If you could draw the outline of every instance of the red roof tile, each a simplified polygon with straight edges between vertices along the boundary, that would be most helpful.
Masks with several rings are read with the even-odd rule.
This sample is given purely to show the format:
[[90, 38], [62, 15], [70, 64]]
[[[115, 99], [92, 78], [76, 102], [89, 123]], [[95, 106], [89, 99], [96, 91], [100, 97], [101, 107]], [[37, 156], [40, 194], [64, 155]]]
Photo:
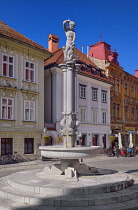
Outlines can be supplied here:
[[[45, 65], [48, 65], [54, 63], [61, 64], [59, 63], [64, 63], [64, 60], [63, 49], [61, 48], [53, 54], [55, 55], [45, 60]], [[74, 56], [77, 61], [82, 61], [80, 62], [86, 63], [95, 67], [98, 67], [93, 63], [95, 62], [93, 62], [89, 59], [87, 57], [84, 53], [80, 52], [77, 48], [74, 48], [74, 55], [76, 56]]]
[[[44, 61], [44, 66], [46, 67], [53, 64], [58, 64], [56, 65], [63, 63], [64, 63], [64, 59], [63, 50], [61, 47], [59, 50], [54, 53], [52, 57], [49, 58]], [[77, 48], [74, 48], [74, 56], [78, 63], [84, 64], [84, 69], [86, 69], [85, 65], [89, 65], [94, 68], [98, 68], [99, 69], [89, 58], [86, 57], [88, 56], [78, 50]], [[111, 82], [105, 75], [101, 76], [103, 74], [99, 75], [91, 72], [89, 72], [85, 70], [83, 71], [84, 70], [79, 70], [78, 73], [100, 80], [108, 83], [112, 83]]]
[[0, 36], [2, 36], [13, 40], [19, 42], [23, 44], [28, 45], [31, 47], [35, 48], [44, 52], [46, 52], [50, 54], [52, 54], [49, 51], [42, 46], [40, 45], [28, 38], [18, 32], [10, 27], [2, 21], [0, 21]]

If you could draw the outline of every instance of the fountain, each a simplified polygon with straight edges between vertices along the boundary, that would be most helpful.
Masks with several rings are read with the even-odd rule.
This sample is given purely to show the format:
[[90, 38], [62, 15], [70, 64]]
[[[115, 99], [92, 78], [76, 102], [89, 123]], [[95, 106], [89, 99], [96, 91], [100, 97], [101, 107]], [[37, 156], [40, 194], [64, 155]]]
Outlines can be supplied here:
[[[79, 159], [92, 158], [98, 155], [100, 151], [100, 146], [84, 147], [77, 147], [76, 142], [78, 131], [79, 122], [77, 118], [75, 99], [76, 95], [76, 76], [77, 70], [80, 66], [75, 61], [73, 52], [75, 37], [75, 32], [73, 28], [76, 24], [72, 21], [68, 20], [63, 22], [64, 29], [67, 37], [66, 47], [64, 49], [64, 57], [65, 63], [59, 65], [63, 69], [64, 85], [64, 107], [63, 114], [64, 116], [60, 123], [61, 125], [61, 133], [64, 139], [64, 146], [40, 146], [41, 154], [42, 156], [50, 158], [58, 158], [61, 160], [60, 164], [55, 164], [51, 167], [46, 167], [42, 170], [40, 167], [26, 171], [21, 171], [0, 179], [0, 196], [1, 210], [10, 209], [22, 210], [20, 209], [37, 210], [39, 209], [44, 210], [70, 209], [74, 210], [79, 209], [93, 209], [97, 210], [110, 209], [132, 209], [132, 200], [134, 208], [138, 210], [138, 204], [137, 200], [138, 196], [138, 188], [132, 186], [134, 182], [131, 175], [121, 172], [105, 169], [97, 169], [94, 167], [90, 167], [83, 163], [80, 163]], [[69, 27], [65, 27], [68, 22]]]
[[[63, 20], [63, 27], [67, 38], [66, 45], [63, 49], [64, 53], [64, 61], [65, 63], [58, 65], [62, 68], [63, 72], [63, 116], [64, 116], [60, 123], [61, 127], [61, 135], [63, 136], [63, 140], [64, 144], [63, 147], [51, 146], [40, 146], [39, 148], [41, 151], [41, 155], [48, 158], [57, 158], [61, 159], [60, 166], [59, 166], [63, 174], [64, 172], [65, 174], [65, 168], [69, 170], [68, 167], [70, 167], [70, 170], [75, 170], [77, 175], [81, 167], [82, 169], [82, 164], [80, 164], [79, 159], [89, 158], [97, 156], [100, 152], [100, 146], [84, 147], [85, 146], [79, 147], [77, 147], [76, 142], [77, 141], [78, 129], [77, 129], [80, 123], [77, 119], [76, 104], [76, 93], [77, 81], [76, 77], [77, 75], [77, 71], [81, 66], [82, 65], [76, 63], [76, 61], [74, 58], [74, 50], [76, 34], [74, 30], [75, 23], [74, 22], [69, 20], [65, 20], [64, 22]], [[86, 165], [85, 167], [85, 174], [86, 172]], [[84, 163], [83, 166], [84, 168]]]

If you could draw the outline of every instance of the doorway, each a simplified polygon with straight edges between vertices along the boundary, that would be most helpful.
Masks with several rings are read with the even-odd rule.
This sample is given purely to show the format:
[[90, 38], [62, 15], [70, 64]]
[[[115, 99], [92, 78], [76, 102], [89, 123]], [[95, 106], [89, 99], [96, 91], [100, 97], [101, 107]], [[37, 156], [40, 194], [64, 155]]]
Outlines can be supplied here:
[[92, 140], [92, 145], [94, 146], [98, 146], [98, 135], [93, 135]]
[[84, 146], [86, 145], [86, 135], [82, 135], [81, 140], [82, 140], [81, 145]]
[[103, 148], [106, 148], [106, 134], [104, 134], [103, 139]]

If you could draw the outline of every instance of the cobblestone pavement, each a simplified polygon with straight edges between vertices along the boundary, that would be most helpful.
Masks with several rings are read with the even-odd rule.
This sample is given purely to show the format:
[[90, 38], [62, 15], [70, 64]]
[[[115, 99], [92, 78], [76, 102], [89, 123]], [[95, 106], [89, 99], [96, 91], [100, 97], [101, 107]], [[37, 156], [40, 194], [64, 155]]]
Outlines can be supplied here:
[[28, 170], [33, 169], [42, 168], [42, 169], [46, 166], [51, 166], [55, 161], [57, 164], [57, 160], [53, 161], [55, 160], [52, 161], [52, 160], [45, 161], [37, 160], [36, 161], [32, 161], [19, 163], [9, 164], [0, 165], [0, 178], [6, 176], [7, 176], [14, 173], [24, 170]]
[[[116, 158], [118, 157], [109, 157], [102, 155], [99, 156], [94, 158], [88, 159], [84, 159], [84, 163], [85, 163], [89, 166], [98, 168], [111, 169], [128, 173], [135, 177], [136, 178], [138, 178], [138, 155], [134, 157], [122, 157]], [[28, 170], [32, 169], [41, 168], [43, 169], [45, 166], [49, 166], [56, 162], [57, 163], [60, 161], [56, 160], [50, 160], [46, 161], [36, 160], [34, 161], [24, 162], [20, 163], [10, 164], [0, 165], [0, 177], [6, 176], [13, 173], [23, 170]]]
[[125, 172], [130, 174], [136, 178], [138, 179], [138, 155], [134, 157], [118, 157], [120, 158], [114, 157], [110, 157], [102, 155], [99, 156], [95, 158], [90, 160], [91, 159], [86, 160], [86, 163], [91, 166], [99, 168], [110, 169]]

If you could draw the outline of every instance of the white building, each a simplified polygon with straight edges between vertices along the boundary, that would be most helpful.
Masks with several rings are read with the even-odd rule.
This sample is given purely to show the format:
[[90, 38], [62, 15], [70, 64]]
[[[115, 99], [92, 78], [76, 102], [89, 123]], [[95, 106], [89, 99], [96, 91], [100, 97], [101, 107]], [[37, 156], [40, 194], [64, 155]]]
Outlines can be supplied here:
[[[109, 147], [109, 142], [108, 137], [110, 133], [110, 93], [111, 81], [105, 76], [104, 71], [98, 68], [92, 61], [88, 59], [86, 55], [82, 53], [76, 48], [74, 50], [76, 62], [82, 64], [82, 68], [78, 71], [77, 78], [77, 86], [76, 107], [78, 114], [78, 118], [81, 123], [79, 127], [80, 137], [78, 143], [89, 146], [94, 145], [100, 145], [104, 147]], [[45, 124], [49, 131], [50, 129], [50, 125], [53, 126], [49, 135], [52, 135], [54, 139], [53, 140], [60, 136], [60, 120], [62, 119], [63, 103], [63, 77], [62, 70], [58, 66], [59, 64], [64, 62], [63, 59], [63, 52], [62, 48], [58, 50], [58, 37], [54, 35], [49, 35], [49, 49], [54, 55], [50, 58], [45, 61], [45, 77], [44, 81], [45, 107], [44, 115], [45, 117]], [[55, 126], [55, 132], [54, 129], [54, 124]]]
[[51, 54], [44, 48], [11, 28], [0, 20], [0, 156], [3, 155], [13, 154], [14, 152], [18, 152], [20, 154], [27, 154], [25, 155], [35, 154], [39, 151], [38, 147], [41, 143], [41, 136], [43, 132], [44, 124], [44, 59], [48, 58]]

